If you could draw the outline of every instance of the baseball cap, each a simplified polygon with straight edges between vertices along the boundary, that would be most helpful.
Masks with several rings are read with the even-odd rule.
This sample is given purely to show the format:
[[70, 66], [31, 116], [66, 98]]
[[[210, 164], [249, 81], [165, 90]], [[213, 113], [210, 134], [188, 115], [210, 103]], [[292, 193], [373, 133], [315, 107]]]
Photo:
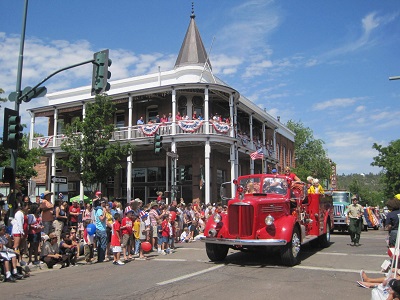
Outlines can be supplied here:
[[272, 169], [272, 173], [277, 173], [277, 171], [274, 167], [274, 169]]
[[103, 194], [99, 191], [96, 191], [95, 195], [98, 196]]

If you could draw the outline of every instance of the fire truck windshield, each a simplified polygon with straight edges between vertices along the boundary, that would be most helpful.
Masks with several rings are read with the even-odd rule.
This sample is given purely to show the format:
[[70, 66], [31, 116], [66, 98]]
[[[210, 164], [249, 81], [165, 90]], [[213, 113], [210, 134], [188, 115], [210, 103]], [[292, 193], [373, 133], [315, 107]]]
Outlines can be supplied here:
[[288, 181], [282, 178], [265, 178], [263, 181], [263, 185], [262, 192], [265, 193], [270, 193], [281, 194], [283, 195], [287, 193], [288, 185]]

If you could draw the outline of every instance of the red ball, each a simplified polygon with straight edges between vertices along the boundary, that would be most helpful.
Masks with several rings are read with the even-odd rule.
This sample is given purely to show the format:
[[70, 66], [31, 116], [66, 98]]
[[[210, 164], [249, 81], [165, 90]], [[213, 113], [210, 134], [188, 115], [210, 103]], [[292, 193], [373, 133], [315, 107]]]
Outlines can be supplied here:
[[176, 219], [176, 212], [172, 211], [170, 211], [170, 221], [175, 221]]
[[142, 242], [141, 245], [142, 249], [144, 252], [148, 252], [152, 249], [152, 245], [148, 242]]

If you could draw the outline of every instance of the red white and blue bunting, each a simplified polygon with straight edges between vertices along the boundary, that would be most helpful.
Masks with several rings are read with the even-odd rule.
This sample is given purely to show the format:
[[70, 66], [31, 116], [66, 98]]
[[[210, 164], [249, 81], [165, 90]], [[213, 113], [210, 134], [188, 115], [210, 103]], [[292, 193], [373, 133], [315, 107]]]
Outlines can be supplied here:
[[51, 137], [42, 137], [38, 138], [38, 143], [39, 147], [43, 148], [47, 147], [50, 142], [53, 138], [53, 136], [49, 136]]
[[215, 130], [220, 133], [228, 133], [230, 129], [230, 125], [225, 123], [213, 122], [212, 123], [212, 124]]
[[178, 124], [180, 128], [184, 131], [189, 132], [194, 132], [196, 131], [202, 126], [203, 122], [199, 120], [191, 120], [187, 121], [185, 120], [181, 120], [183, 121], [178, 121]]
[[147, 125], [143, 125], [142, 124], [141, 129], [144, 135], [149, 136], [153, 136], [159, 128], [160, 124], [149, 124]]

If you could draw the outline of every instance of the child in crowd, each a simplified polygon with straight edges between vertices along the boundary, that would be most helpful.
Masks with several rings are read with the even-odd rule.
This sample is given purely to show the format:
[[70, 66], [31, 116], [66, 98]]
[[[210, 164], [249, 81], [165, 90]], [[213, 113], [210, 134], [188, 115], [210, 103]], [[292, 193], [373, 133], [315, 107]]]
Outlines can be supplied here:
[[141, 221], [139, 217], [135, 215], [134, 214], [134, 218], [136, 218], [134, 222], [133, 229], [134, 238], [135, 244], [134, 251], [134, 255], [138, 255], [139, 254], [140, 244], [140, 236], [141, 232], [140, 229]]
[[169, 216], [168, 214], [163, 216], [163, 220], [161, 225], [162, 229], [162, 243], [161, 247], [162, 253], [163, 255], [168, 254], [167, 249], [169, 244], [170, 228]]
[[[132, 249], [132, 244], [133, 224], [133, 220], [132, 222], [133, 215], [133, 211], [131, 210], [126, 213], [126, 215], [122, 220], [120, 230], [121, 228], [122, 241], [121, 245], [122, 245], [123, 254], [125, 262], [131, 259], [132, 259], [131, 251]], [[128, 257], [127, 255], [128, 252]]]
[[120, 220], [121, 222], [121, 217], [120, 213], [115, 213], [114, 216], [114, 222], [112, 226], [112, 230], [111, 245], [114, 257], [113, 264], [116, 265], [124, 265], [125, 263], [120, 260], [120, 254], [122, 250], [121, 245], [121, 236], [120, 229], [121, 225]]
[[150, 241], [150, 234], [149, 236], [150, 230], [150, 226], [146, 226], [146, 224], [145, 220], [146, 220], [148, 216], [147, 213], [143, 214], [140, 219], [139, 217], [138, 219], [140, 220], [139, 237], [140, 244], [139, 245], [139, 260], [147, 260], [148, 258], [144, 256], [142, 246], [141, 248], [141, 243], [146, 241]]
[[181, 243], [185, 242], [188, 243], [190, 239], [189, 230], [189, 229], [187, 226], [183, 231], [180, 237], [180, 241]]
[[94, 235], [89, 235], [87, 230], [87, 226], [90, 224], [91, 224], [91, 219], [86, 219], [84, 222], [83, 240], [84, 242], [84, 253], [86, 264], [91, 264], [94, 256]]
[[163, 240], [162, 231], [163, 231], [162, 226], [162, 221], [163, 220], [159, 219], [157, 221], [157, 252], [161, 254], [163, 252], [162, 249]]

